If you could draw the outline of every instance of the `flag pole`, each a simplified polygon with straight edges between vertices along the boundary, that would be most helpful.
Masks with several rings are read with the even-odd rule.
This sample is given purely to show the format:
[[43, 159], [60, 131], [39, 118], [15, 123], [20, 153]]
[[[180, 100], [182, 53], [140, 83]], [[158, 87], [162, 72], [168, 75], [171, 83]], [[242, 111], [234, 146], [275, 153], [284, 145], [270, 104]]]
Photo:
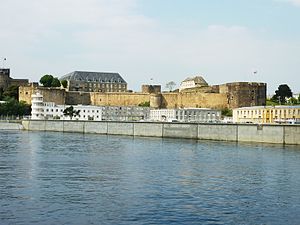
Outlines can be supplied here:
[[7, 60], [5, 56], [3, 59], [3, 65], [2, 63], [3, 67], [2, 67], [4, 70], [5, 66], [5, 61]]

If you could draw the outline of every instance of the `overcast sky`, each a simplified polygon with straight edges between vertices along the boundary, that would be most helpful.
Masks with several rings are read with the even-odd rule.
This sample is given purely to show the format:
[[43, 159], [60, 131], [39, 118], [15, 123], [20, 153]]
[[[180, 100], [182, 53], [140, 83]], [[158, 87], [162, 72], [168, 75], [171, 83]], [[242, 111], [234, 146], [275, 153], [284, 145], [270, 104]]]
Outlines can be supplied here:
[[142, 84], [151, 83], [160, 84], [164, 87], [168, 81], [173, 81], [179, 85], [182, 80], [189, 76], [202, 75], [210, 85], [236, 81], [256, 81], [268, 83], [268, 93], [273, 93], [279, 84], [287, 83], [295, 93], [300, 92], [300, 0], [112, 0], [0, 0], [1, 17], [0, 28], [0, 58], [8, 58], [5, 62], [1, 60], [1, 66], [10, 67], [12, 78], [28, 78], [32, 81], [38, 81], [43, 74], [52, 74], [58, 77], [75, 70], [119, 72], [127, 82], [130, 89], [139, 91]]

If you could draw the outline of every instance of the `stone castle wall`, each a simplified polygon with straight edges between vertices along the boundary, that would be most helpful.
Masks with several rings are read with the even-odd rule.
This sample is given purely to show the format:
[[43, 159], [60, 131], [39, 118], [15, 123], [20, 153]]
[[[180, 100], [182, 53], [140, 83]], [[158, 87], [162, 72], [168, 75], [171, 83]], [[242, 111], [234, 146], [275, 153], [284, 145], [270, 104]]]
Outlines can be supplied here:
[[194, 91], [188, 92], [171, 92], [151, 94], [151, 93], [127, 93], [113, 92], [109, 93], [95, 92], [69, 92], [64, 89], [56, 88], [32, 87], [30, 86], [20, 87], [19, 94], [19, 99], [31, 104], [31, 95], [37, 88], [44, 97], [44, 101], [49, 102], [54, 102], [59, 105], [60, 104], [77, 105], [75, 104], [105, 106], [136, 106], [142, 103], [149, 102], [151, 107], [156, 108], [211, 108], [215, 109], [234, 108], [258, 105], [264, 105], [266, 101], [266, 84], [260, 83], [237, 82], [220, 85], [215, 85], [210, 88], [211, 92]]
[[218, 85], [219, 89], [219, 93], [222, 93], [227, 94], [229, 108], [235, 108], [251, 106], [256, 106], [265, 105], [266, 103], [266, 84], [264, 83], [246, 82], [235, 82], [233, 83], [229, 83], [221, 85]]
[[28, 86], [20, 86], [19, 89], [19, 101], [24, 101], [28, 103], [29, 104], [31, 104], [31, 95], [38, 91], [42, 94], [45, 102], [54, 102], [58, 105], [64, 105], [65, 103], [66, 97], [66, 93], [65, 89], [55, 88], [38, 87]]
[[0, 88], [4, 90], [11, 86], [19, 86], [28, 85], [29, 81], [28, 79], [14, 79], [10, 77], [10, 69], [6, 69], [2, 68], [1, 70], [0, 68]]
[[161, 85], [142, 85], [142, 93], [156, 93], [156, 94], [161, 92]]
[[142, 103], [146, 102], [150, 102], [150, 94], [144, 93], [101, 93], [93, 92], [95, 93], [90, 93], [91, 99], [91, 103], [92, 105], [103, 106], [120, 106], [118, 105], [127, 106], [136, 106]]
[[227, 100], [227, 95], [225, 94], [213, 93], [205, 93], [195, 92], [197, 93], [191, 92], [183, 92], [179, 93], [163, 93], [162, 96], [162, 100], [161, 107], [164, 108], [208, 108], [221, 109], [226, 108], [228, 107]]

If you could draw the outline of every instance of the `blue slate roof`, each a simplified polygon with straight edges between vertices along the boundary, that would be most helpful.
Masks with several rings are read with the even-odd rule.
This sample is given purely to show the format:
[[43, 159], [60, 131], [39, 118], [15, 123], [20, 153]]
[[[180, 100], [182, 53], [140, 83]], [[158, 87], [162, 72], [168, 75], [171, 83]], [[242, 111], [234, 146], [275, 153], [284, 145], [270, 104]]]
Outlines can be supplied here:
[[88, 82], [92, 82], [109, 83], [118, 83], [127, 84], [127, 82], [123, 79], [119, 73], [103, 72], [97, 72], [79, 71], [76, 71], [69, 73], [61, 77], [60, 80], [72, 80]]

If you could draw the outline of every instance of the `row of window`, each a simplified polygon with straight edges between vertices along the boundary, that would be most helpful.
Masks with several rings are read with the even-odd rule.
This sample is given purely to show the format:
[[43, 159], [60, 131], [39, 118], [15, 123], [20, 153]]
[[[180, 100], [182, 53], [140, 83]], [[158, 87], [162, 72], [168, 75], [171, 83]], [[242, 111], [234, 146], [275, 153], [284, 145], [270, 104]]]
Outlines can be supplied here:
[[281, 114], [300, 115], [300, 109], [295, 109], [283, 110], [277, 109], [273, 109], [271, 110], [243, 110], [237, 111], [238, 116], [239, 114], [244, 115], [251, 115], [249, 114], [254, 115], [254, 114], [257, 115], [261, 115], [261, 114], [266, 112], [267, 113], [276, 114], [274, 115]]

